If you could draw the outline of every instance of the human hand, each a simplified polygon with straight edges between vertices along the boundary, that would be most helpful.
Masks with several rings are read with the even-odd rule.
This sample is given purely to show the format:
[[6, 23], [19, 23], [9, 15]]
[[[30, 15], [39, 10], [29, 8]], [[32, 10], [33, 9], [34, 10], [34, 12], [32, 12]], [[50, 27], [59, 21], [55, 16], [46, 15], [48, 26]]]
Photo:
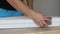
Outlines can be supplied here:
[[33, 11], [30, 15], [30, 17], [34, 20], [36, 24], [42, 27], [48, 26], [48, 24], [44, 21], [46, 20], [50, 22], [51, 20], [47, 18], [47, 16], [45, 14]]

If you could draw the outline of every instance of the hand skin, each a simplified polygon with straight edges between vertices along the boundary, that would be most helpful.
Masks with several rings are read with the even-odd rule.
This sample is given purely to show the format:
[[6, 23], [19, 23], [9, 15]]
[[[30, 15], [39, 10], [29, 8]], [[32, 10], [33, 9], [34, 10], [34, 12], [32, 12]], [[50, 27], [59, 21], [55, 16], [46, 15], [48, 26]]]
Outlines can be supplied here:
[[50, 22], [52, 21], [46, 17], [48, 16], [45, 15], [45, 14], [34, 11], [32, 12], [30, 17], [34, 20], [36, 24], [42, 27], [48, 26], [48, 24], [46, 24], [45, 20], [49, 21]]
[[16, 9], [20, 11], [27, 16], [33, 19], [37, 25], [41, 26], [44, 27], [42, 26], [47, 26], [49, 24], [45, 24], [47, 23], [43, 20], [48, 20], [49, 21], [51, 20], [46, 18], [48, 17], [44, 14], [42, 13], [40, 13], [30, 8], [26, 5], [20, 0], [7, 0], [7, 2], [8, 2]]

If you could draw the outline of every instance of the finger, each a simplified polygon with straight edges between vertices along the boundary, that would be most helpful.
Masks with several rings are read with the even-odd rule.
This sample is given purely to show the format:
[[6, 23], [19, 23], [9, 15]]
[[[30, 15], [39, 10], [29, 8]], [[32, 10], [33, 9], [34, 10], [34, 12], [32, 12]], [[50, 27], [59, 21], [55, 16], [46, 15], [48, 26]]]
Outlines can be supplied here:
[[42, 21], [44, 25], [44, 26], [48, 26], [48, 24], [44, 21]]
[[40, 19], [38, 20], [34, 20], [37, 25], [43, 27], [45, 25], [43, 25], [41, 20]]
[[47, 19], [44, 20], [46, 24], [50, 25], [51, 24], [51, 20]]
[[37, 24], [37, 25], [42, 27], [45, 26], [41, 23], [43, 22], [39, 22], [35, 24]]
[[44, 19], [47, 20], [50, 22], [53, 20], [50, 19]]
[[51, 23], [51, 19], [50, 18], [46, 18], [42, 20], [41, 20], [43, 25], [46, 26], [50, 25]]
[[38, 25], [39, 25], [39, 21], [38, 20], [34, 20], [34, 22]]
[[45, 20], [48, 20], [50, 23], [52, 18], [51, 17], [47, 17]]
[[[43, 27], [42, 25], [41, 28], [44, 28], [45, 26], [42, 22]], [[41, 24], [40, 23], [40, 25], [41, 25]]]
[[40, 21], [39, 24], [39, 26], [44, 27], [44, 25], [42, 21]]

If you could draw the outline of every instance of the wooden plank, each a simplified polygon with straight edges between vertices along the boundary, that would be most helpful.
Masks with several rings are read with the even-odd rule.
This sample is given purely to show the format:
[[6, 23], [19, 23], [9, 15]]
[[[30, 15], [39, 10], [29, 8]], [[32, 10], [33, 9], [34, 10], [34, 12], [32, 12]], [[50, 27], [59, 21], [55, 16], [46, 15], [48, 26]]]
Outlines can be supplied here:
[[25, 28], [13, 29], [4, 29], [0, 30], [0, 34], [60, 34], [60, 27], [53, 27], [41, 28], [37, 27], [39, 28]]

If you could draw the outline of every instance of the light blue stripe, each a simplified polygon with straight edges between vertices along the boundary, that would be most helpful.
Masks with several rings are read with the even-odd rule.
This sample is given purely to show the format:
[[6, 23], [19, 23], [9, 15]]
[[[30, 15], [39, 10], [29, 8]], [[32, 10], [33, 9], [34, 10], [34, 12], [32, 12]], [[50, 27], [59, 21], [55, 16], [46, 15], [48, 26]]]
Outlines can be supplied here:
[[23, 14], [19, 11], [8, 10], [2, 9], [0, 7], [0, 17], [7, 17], [18, 16], [23, 16]]

